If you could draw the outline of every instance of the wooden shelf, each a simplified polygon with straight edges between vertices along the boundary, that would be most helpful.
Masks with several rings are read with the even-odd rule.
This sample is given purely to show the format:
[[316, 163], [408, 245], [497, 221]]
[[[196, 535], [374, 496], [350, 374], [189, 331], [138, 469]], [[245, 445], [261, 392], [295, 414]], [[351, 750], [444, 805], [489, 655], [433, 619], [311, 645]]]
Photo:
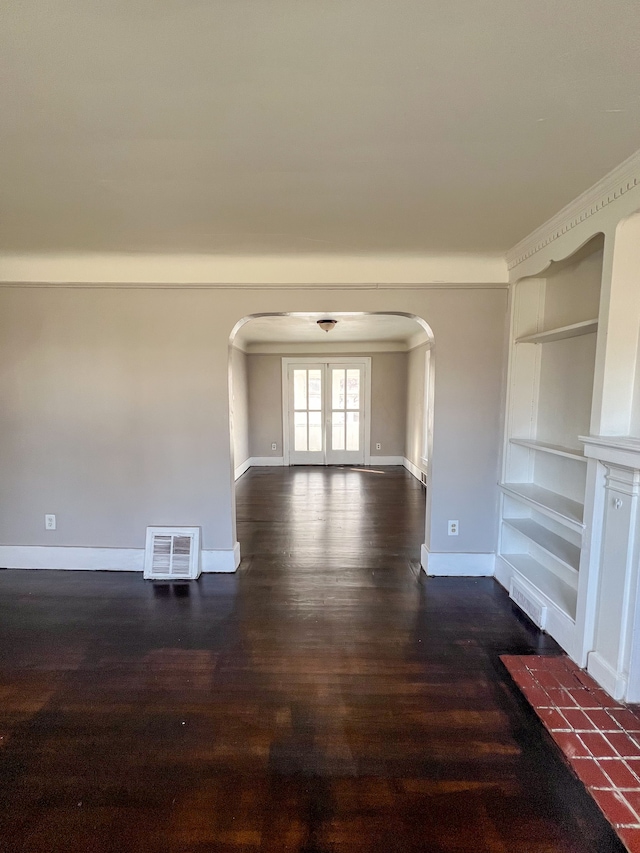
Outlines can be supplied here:
[[564, 339], [595, 333], [598, 327], [598, 319], [593, 319], [529, 335], [516, 339], [516, 343], [532, 343], [537, 344], [548, 343]]
[[561, 563], [572, 572], [578, 572], [580, 557], [580, 548], [566, 540], [561, 536], [554, 533], [532, 519], [528, 518], [505, 518], [504, 523], [525, 536]]
[[587, 462], [582, 449], [576, 449], [531, 439], [523, 439], [511, 438], [510, 443], [516, 445], [543, 452], [584, 462]]
[[584, 527], [583, 520], [584, 508], [582, 504], [533, 483], [505, 483], [500, 486], [504, 493], [521, 501], [531, 507], [577, 532], [582, 533]]
[[572, 620], [575, 621], [577, 605], [577, 589], [572, 587], [544, 566], [528, 555], [518, 554], [501, 554], [502, 558], [533, 587], [549, 600]]

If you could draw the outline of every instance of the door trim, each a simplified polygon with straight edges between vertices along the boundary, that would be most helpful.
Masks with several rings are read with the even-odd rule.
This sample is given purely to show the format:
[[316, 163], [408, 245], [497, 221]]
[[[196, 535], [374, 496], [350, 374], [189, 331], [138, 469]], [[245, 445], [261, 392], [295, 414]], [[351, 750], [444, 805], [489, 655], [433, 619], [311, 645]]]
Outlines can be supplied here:
[[289, 411], [289, 394], [288, 369], [290, 364], [301, 364], [305, 365], [320, 364], [324, 365], [337, 364], [359, 364], [364, 365], [364, 415], [365, 419], [364, 440], [364, 465], [371, 465], [371, 363], [372, 359], [370, 356], [350, 357], [331, 356], [323, 357], [315, 357], [282, 357], [282, 364], [282, 441], [284, 465], [290, 466], [290, 455], [288, 423]]

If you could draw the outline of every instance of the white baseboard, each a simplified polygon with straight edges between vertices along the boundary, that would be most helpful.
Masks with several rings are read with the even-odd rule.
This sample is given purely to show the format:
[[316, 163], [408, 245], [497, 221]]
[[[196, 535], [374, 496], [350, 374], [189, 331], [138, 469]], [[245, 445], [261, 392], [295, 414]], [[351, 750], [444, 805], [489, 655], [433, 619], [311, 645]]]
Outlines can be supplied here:
[[530, 590], [532, 594], [542, 602], [546, 608], [546, 621], [543, 629], [565, 650], [569, 656], [573, 658], [575, 643], [575, 622], [555, 604], [555, 602], [539, 589], [524, 575], [519, 572], [499, 555], [496, 555], [495, 578], [509, 593], [511, 586], [511, 578], [516, 577], [523, 588]]
[[513, 575], [513, 568], [501, 558], [500, 554], [496, 555], [495, 568], [495, 578], [509, 593], [511, 579]]
[[401, 464], [417, 479], [423, 484], [423, 479], [426, 475], [424, 471], [409, 460], [407, 458], [403, 457]]
[[428, 576], [473, 577], [490, 577], [494, 575], [495, 569], [495, 553], [456, 553], [430, 552], [424, 544], [421, 548], [421, 566]]
[[[423, 475], [421, 469], [402, 456], [370, 456], [366, 465], [371, 467], [380, 466], [403, 466], [409, 470], [419, 481]], [[281, 467], [285, 465], [284, 457], [269, 456], [265, 457], [250, 457], [234, 470], [236, 480], [251, 467], [271, 467], [269, 466]]]
[[370, 456], [370, 460], [367, 464], [371, 467], [380, 466], [403, 466], [403, 457], [399, 456]]
[[[15, 569], [93, 571], [124, 571], [143, 572], [144, 566], [145, 548], [100, 548], [65, 546], [0, 546], [0, 568]], [[203, 572], [235, 572], [240, 562], [240, 546], [237, 542], [233, 549], [202, 551], [201, 563]]]
[[593, 651], [588, 656], [587, 671], [601, 687], [617, 701], [624, 701], [627, 689], [627, 679], [613, 669], [598, 652]]
[[246, 472], [251, 466], [251, 458], [249, 457], [242, 463], [237, 467], [235, 469], [234, 476], [235, 481]]
[[232, 573], [236, 571], [240, 562], [240, 544], [236, 542], [233, 549], [217, 550], [207, 550], [203, 549], [201, 553], [201, 569], [202, 573]]
[[0, 567], [6, 568], [29, 569], [127, 571], [143, 572], [144, 567], [145, 548], [100, 548], [65, 546], [0, 546]]

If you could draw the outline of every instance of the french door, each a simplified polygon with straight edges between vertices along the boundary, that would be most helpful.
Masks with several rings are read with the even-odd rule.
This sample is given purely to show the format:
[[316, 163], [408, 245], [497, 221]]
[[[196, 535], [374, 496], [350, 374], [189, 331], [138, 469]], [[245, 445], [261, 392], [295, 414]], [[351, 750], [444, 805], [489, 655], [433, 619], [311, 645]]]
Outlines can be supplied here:
[[293, 363], [288, 365], [288, 432], [289, 464], [365, 464], [365, 379], [366, 363], [351, 362], [317, 362]]

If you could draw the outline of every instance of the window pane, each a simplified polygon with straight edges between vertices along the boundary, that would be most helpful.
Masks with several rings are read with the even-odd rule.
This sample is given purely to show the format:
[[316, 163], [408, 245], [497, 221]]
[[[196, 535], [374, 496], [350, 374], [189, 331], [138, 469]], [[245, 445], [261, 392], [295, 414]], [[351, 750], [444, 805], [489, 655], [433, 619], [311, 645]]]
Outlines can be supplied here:
[[316, 369], [308, 371], [309, 404], [309, 410], [318, 410], [322, 409], [321, 400], [322, 383], [321, 376], [321, 371]]
[[303, 410], [307, 408], [307, 370], [303, 369], [294, 369], [294, 409], [301, 409]]
[[359, 413], [357, 412], [347, 412], [346, 439], [346, 449], [350, 451], [359, 451], [359, 446], [360, 430]]
[[345, 412], [332, 412], [332, 450], [345, 450]]
[[323, 450], [322, 430], [322, 417], [321, 412], [312, 411], [314, 412], [309, 412], [309, 451], [320, 452]]
[[294, 431], [295, 435], [294, 440], [294, 447], [295, 451], [307, 451], [307, 412], [294, 412]]
[[345, 405], [345, 369], [332, 369], [332, 409], [344, 409]]
[[360, 405], [360, 369], [349, 369], [347, 372], [347, 408], [352, 409], [359, 409]]

